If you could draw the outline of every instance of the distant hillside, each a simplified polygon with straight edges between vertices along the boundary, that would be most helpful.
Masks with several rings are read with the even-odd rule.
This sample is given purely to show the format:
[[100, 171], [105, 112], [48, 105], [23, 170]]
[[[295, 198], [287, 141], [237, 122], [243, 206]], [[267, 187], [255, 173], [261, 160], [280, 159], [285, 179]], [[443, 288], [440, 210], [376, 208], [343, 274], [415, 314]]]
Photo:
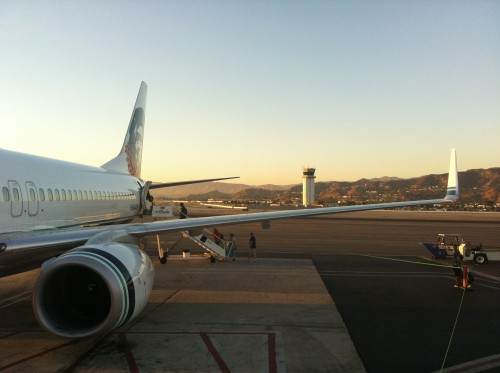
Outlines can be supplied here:
[[268, 184], [260, 186], [254, 186], [243, 184], [215, 182], [206, 182], [208, 183], [193, 184], [173, 187], [156, 190], [153, 192], [155, 196], [174, 199], [177, 198], [185, 198], [188, 196], [197, 196], [209, 194], [210, 192], [217, 191], [227, 195], [232, 195], [246, 189], [257, 188], [269, 190], [279, 190], [288, 189], [293, 185], [276, 185]]
[[[429, 199], [442, 197], [447, 183], [448, 174], [436, 175], [432, 174], [416, 178], [406, 179], [371, 180], [363, 179], [351, 183], [342, 182], [317, 183], [316, 193], [318, 201], [330, 202], [350, 200], [357, 202], [388, 202], [417, 199]], [[459, 173], [459, 180], [461, 199], [462, 203], [482, 203], [486, 201], [500, 202], [500, 168], [470, 170]]]
[[186, 185], [167, 188], [156, 190], [152, 193], [156, 196], [175, 199], [176, 198], [184, 198], [190, 195], [202, 195], [214, 191], [225, 193], [230, 195], [244, 189], [250, 188], [251, 186], [243, 184], [230, 183], [214, 182], [203, 183]]
[[[332, 181], [315, 183], [316, 200], [320, 203], [330, 203], [345, 202], [360, 203], [389, 202], [405, 200], [438, 198], [442, 197], [445, 191], [448, 174], [436, 175], [432, 174], [410, 179], [401, 179], [393, 177], [386, 177], [374, 179], [363, 179], [353, 182], [344, 182]], [[296, 202], [302, 199], [302, 184], [281, 186], [277, 185], [253, 186], [241, 184], [215, 182], [168, 188], [153, 192], [156, 197], [162, 196], [170, 198], [186, 198], [194, 200], [221, 199], [246, 201], [253, 200], [273, 200], [283, 202]], [[469, 203], [500, 202], [500, 166], [499, 168], [481, 169], [470, 170], [459, 173], [460, 190], [462, 203]]]
[[185, 198], [189, 200], [193, 200], [197, 201], [198, 200], [205, 201], [210, 199], [215, 200], [231, 200], [233, 195], [228, 193], [225, 193], [215, 190], [209, 192], [201, 194], [191, 194], [185, 197]]

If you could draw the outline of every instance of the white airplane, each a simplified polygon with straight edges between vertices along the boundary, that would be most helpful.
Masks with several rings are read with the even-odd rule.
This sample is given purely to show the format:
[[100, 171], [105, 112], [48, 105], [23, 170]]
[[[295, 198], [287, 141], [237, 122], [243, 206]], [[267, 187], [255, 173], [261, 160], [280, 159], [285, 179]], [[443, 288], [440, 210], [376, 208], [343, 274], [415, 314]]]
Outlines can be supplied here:
[[459, 194], [455, 149], [451, 153], [447, 192], [442, 199], [272, 212], [198, 218], [131, 224], [131, 220], [142, 215], [150, 189], [177, 185], [227, 179], [223, 178], [157, 184], [143, 181], [140, 177], [147, 85], [142, 82], [122, 148], [117, 156], [100, 167], [93, 167], [4, 150], [0, 150], [0, 185], [2, 192], [0, 203], [0, 272], [11, 273], [22, 271], [28, 265], [45, 260], [33, 291], [33, 303], [34, 313], [40, 325], [56, 335], [72, 338], [80, 338], [106, 333], [132, 320], [142, 311], [148, 300], [154, 279], [154, 269], [150, 259], [143, 249], [148, 236], [191, 229], [261, 221], [266, 228], [271, 220], [304, 216], [421, 205], [451, 203], [458, 200]]

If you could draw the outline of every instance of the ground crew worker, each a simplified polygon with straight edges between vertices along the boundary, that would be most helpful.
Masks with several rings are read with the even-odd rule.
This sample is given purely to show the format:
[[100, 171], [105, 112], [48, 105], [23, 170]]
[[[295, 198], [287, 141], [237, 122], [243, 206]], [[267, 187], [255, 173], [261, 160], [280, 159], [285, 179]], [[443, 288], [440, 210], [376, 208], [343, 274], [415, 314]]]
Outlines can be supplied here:
[[460, 253], [456, 244], [454, 245], [453, 246], [454, 250], [453, 259], [453, 269], [455, 280], [454, 285], [455, 289], [463, 286], [463, 271], [462, 269], [463, 263], [462, 261], [463, 257]]

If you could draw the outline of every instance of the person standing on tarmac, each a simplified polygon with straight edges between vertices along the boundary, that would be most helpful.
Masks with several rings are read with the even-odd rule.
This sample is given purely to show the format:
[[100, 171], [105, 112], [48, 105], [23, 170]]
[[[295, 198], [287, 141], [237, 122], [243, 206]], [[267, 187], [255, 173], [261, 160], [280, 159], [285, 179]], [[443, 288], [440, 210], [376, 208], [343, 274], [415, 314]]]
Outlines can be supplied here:
[[180, 204], [181, 208], [180, 213], [180, 219], [184, 219], [188, 217], [188, 213], [187, 209], [184, 204], [184, 203], [181, 202]]
[[236, 261], [236, 251], [237, 247], [233, 232], [232, 234], [231, 232], [230, 237], [228, 242], [230, 246], [229, 247], [230, 253], [229, 251], [229, 256], [232, 257], [232, 261]]
[[250, 235], [249, 241], [249, 245], [250, 249], [248, 258], [250, 261], [250, 259], [253, 255], [253, 259], [256, 260], [257, 260], [256, 253], [256, 239], [253, 232], [251, 232]]

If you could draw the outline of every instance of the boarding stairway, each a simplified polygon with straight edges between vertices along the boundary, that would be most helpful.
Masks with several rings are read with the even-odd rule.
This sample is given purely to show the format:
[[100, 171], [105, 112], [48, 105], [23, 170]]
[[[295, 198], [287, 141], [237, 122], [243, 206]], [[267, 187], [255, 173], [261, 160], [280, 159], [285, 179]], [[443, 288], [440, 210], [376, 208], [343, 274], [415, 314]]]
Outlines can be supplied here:
[[232, 242], [221, 239], [217, 244], [212, 238], [213, 234], [207, 229], [203, 229], [201, 234], [192, 234], [188, 231], [181, 232], [183, 237], [188, 238], [203, 248], [207, 252], [210, 257], [210, 261], [214, 262], [217, 260], [225, 260], [229, 258], [232, 254]]

